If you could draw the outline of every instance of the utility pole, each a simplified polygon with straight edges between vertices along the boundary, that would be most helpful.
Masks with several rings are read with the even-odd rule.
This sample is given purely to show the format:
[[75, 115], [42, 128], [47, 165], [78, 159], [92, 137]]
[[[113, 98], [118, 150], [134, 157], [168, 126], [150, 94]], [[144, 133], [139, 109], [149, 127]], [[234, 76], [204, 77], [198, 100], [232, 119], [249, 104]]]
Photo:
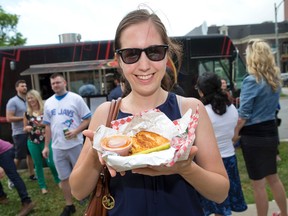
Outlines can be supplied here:
[[282, 0], [278, 5], [275, 3], [274, 2], [275, 16], [275, 42], [276, 58], [276, 62], [277, 66], [281, 69], [280, 60], [279, 43], [279, 38], [278, 29], [277, 14], [278, 10], [281, 5], [285, 0]]

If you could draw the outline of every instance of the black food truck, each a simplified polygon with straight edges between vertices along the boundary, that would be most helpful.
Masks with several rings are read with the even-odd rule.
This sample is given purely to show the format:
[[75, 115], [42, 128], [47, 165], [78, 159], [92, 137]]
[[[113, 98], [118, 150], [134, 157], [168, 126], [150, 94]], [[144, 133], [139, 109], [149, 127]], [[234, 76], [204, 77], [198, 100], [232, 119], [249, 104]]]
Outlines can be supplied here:
[[[41, 94], [44, 100], [53, 95], [53, 91], [51, 90], [49, 77], [53, 73], [58, 72], [63, 74], [67, 80], [69, 91], [79, 93], [79, 88], [87, 83], [94, 86], [95, 90], [93, 95], [83, 96], [84, 99], [93, 112], [98, 105], [107, 100], [107, 96], [113, 87], [113, 77], [117, 70], [118, 64], [114, 59], [113, 40], [97, 41], [65, 43], [45, 45], [29, 46], [21, 46], [0, 48], [0, 60], [1, 64], [0, 75], [0, 137], [6, 140], [11, 140], [11, 129], [10, 124], [6, 120], [6, 105], [9, 99], [16, 94], [15, 87], [15, 82], [20, 79], [26, 80], [28, 89], [32, 88], [38, 90]], [[222, 78], [226, 79], [229, 87], [235, 96], [241, 87], [241, 83], [246, 73], [246, 69], [244, 64], [238, 55], [238, 51], [228, 36], [222, 35], [206, 35], [204, 36], [194, 36], [172, 37], [183, 45], [183, 60], [182, 65], [178, 73], [178, 83], [184, 89], [186, 96], [193, 97], [199, 97], [198, 93], [195, 88], [196, 81], [199, 75], [206, 71], [215, 72]]]

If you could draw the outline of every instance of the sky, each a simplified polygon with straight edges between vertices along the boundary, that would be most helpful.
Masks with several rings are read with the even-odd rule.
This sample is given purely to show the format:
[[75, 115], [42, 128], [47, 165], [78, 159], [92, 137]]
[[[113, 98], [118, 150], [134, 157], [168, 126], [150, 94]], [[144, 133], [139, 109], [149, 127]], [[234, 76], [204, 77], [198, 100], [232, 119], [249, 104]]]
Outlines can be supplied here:
[[183, 36], [195, 28], [206, 22], [207, 26], [216, 25], [236, 25], [257, 24], [268, 21], [275, 22], [275, 8], [274, 3], [276, 3], [278, 15], [277, 18], [278, 22], [284, 21], [284, 7], [283, 0], [183, 0], [153, 0], [149, 1], [129, 0], [0, 0], [0, 4], [4, 10], [8, 13], [19, 15], [19, 22], [16, 29], [27, 39], [26, 45], [33, 45], [52, 44], [59, 43], [59, 35], [67, 33], [76, 33], [81, 35], [81, 41], [93, 41], [114, 39], [115, 31], [120, 20], [129, 12], [138, 8], [140, 4], [145, 4], [153, 10], [159, 16], [166, 26], [169, 36]]

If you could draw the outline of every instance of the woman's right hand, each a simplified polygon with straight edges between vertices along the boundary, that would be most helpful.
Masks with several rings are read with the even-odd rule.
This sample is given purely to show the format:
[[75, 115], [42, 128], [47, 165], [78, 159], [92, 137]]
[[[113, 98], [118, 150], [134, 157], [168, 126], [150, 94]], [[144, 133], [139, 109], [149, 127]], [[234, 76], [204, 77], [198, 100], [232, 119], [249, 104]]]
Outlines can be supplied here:
[[232, 139], [233, 144], [237, 143], [240, 139], [240, 137], [238, 133], [237, 134], [235, 133]]
[[43, 150], [42, 151], [42, 156], [47, 159], [49, 156], [49, 148], [45, 146]]

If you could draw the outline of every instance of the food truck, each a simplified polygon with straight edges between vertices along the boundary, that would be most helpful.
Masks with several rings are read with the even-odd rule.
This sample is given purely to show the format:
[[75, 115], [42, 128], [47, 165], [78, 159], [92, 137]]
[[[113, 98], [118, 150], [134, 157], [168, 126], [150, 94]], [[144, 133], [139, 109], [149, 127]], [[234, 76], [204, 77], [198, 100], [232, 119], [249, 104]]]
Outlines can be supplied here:
[[[26, 80], [28, 88], [28, 90], [32, 88], [38, 90], [44, 100], [53, 95], [49, 77], [54, 73], [62, 73], [66, 79], [68, 90], [73, 92], [78, 93], [81, 86], [88, 84], [95, 89], [94, 94], [83, 96], [91, 110], [93, 112], [99, 104], [107, 100], [107, 96], [113, 87], [113, 76], [117, 71], [118, 65], [114, 58], [113, 40], [100, 41], [73, 42], [54, 44], [30, 46], [20, 46], [0, 48], [0, 60], [1, 64], [0, 75], [0, 136], [2, 139], [11, 140], [11, 129], [10, 124], [6, 120], [6, 105], [9, 99], [16, 94], [15, 87], [15, 82], [20, 79]], [[246, 73], [245, 66], [239, 56], [238, 51], [230, 38], [224, 35], [204, 35], [200, 36], [192, 36], [172, 37], [183, 45], [183, 60], [182, 65], [178, 72], [178, 83], [184, 90], [187, 97], [199, 97], [198, 92], [194, 89], [198, 76], [207, 71], [216, 73], [222, 78], [226, 79], [231, 90], [235, 95], [241, 87], [241, 83]], [[175, 64], [177, 69], [177, 61]]]

